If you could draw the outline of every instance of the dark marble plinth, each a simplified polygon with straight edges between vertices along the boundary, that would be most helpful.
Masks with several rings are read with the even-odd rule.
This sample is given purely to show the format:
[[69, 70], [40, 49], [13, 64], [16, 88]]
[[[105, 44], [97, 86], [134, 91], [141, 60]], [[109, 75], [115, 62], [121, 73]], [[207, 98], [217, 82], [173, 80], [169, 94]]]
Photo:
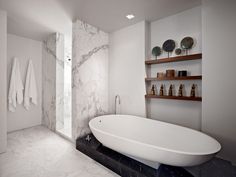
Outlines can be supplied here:
[[198, 166], [185, 168], [188, 171], [196, 177], [236, 177], [236, 167], [231, 164], [231, 162], [218, 158], [217, 159], [216, 157], [211, 160], [203, 164]]
[[123, 177], [193, 177], [191, 174], [184, 169], [179, 167], [175, 167], [161, 164], [158, 170], [157, 170], [130, 158], [110, 149], [104, 146], [98, 141], [96, 139], [91, 133], [90, 135], [88, 135], [92, 138], [90, 139], [85, 137], [77, 139], [76, 143], [76, 147], [77, 149], [85, 154], [113, 171]]

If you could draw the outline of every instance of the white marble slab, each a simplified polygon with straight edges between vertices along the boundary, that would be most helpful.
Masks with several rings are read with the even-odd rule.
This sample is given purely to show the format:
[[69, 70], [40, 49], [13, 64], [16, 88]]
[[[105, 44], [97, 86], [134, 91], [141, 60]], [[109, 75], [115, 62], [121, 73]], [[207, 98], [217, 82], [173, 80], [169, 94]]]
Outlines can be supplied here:
[[54, 131], [56, 130], [56, 126], [63, 126], [64, 114], [64, 35], [56, 33], [49, 36], [43, 43], [43, 105], [42, 103], [43, 114], [42, 123], [50, 129]]
[[53, 34], [47, 38], [48, 39], [44, 41], [43, 46], [43, 74], [43, 99], [42, 110], [43, 112], [42, 123], [48, 127], [49, 129], [54, 130], [56, 129], [56, 41], [57, 37], [56, 34]]
[[82, 136], [90, 132], [88, 124], [89, 120], [99, 115], [107, 114], [108, 110], [108, 47], [108, 34], [100, 30], [99, 29], [79, 20], [73, 23], [73, 32], [72, 55], [72, 120], [72, 133], [74, 140], [78, 137]]

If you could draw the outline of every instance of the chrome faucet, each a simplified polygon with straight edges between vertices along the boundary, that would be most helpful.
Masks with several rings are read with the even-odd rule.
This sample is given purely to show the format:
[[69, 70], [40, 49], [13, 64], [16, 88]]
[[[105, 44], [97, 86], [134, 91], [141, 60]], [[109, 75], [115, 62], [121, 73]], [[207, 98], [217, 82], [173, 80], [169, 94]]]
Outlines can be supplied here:
[[119, 106], [121, 102], [120, 101], [120, 97], [121, 96], [117, 95], [115, 97], [115, 114], [117, 114], [117, 98], [118, 100], [118, 101]]

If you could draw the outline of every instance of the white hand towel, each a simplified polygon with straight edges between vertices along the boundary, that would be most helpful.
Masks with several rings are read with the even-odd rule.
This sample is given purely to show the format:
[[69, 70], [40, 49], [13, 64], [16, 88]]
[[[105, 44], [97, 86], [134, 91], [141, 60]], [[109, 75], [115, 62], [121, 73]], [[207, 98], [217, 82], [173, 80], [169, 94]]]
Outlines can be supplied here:
[[25, 87], [24, 100], [24, 107], [28, 110], [29, 110], [30, 102], [30, 101], [36, 105], [37, 105], [37, 89], [36, 85], [35, 74], [33, 65], [32, 60], [29, 60], [29, 62], [27, 72]]
[[20, 70], [19, 63], [18, 59], [15, 57], [13, 63], [11, 77], [9, 89], [8, 101], [9, 107], [9, 111], [14, 112], [15, 112], [16, 108], [16, 103], [21, 104], [23, 101], [23, 89], [24, 89], [22, 81], [21, 76]]

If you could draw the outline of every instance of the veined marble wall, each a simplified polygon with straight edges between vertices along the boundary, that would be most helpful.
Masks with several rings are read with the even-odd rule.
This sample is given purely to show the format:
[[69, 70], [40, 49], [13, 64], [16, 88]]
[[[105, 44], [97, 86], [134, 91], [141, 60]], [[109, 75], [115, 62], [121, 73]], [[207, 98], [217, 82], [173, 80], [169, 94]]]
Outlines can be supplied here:
[[64, 127], [64, 88], [64, 68], [65, 64], [64, 53], [64, 35], [57, 33], [56, 48], [56, 129], [58, 130]]
[[72, 76], [71, 78], [72, 66], [72, 59], [71, 61], [72, 55], [72, 36], [65, 36], [65, 41], [64, 52], [65, 54], [64, 59], [65, 63], [64, 68], [64, 119], [70, 119], [70, 123], [71, 122], [72, 116], [72, 100], [71, 102], [72, 94], [72, 88], [71, 84]]
[[44, 41], [43, 46], [43, 102], [42, 106], [43, 112], [43, 114], [42, 123], [50, 129], [54, 131], [56, 130], [56, 125], [57, 119], [63, 120], [63, 113], [59, 112], [59, 110], [63, 111], [64, 110], [63, 93], [63, 80], [64, 57], [61, 50], [63, 50], [62, 43], [64, 43], [64, 39], [62, 34], [56, 33], [51, 35]]
[[73, 23], [73, 34], [72, 57], [72, 130], [73, 140], [90, 132], [89, 126], [88, 124], [91, 119], [97, 116], [105, 114], [108, 112], [108, 34], [100, 30], [99, 29], [79, 20]]

